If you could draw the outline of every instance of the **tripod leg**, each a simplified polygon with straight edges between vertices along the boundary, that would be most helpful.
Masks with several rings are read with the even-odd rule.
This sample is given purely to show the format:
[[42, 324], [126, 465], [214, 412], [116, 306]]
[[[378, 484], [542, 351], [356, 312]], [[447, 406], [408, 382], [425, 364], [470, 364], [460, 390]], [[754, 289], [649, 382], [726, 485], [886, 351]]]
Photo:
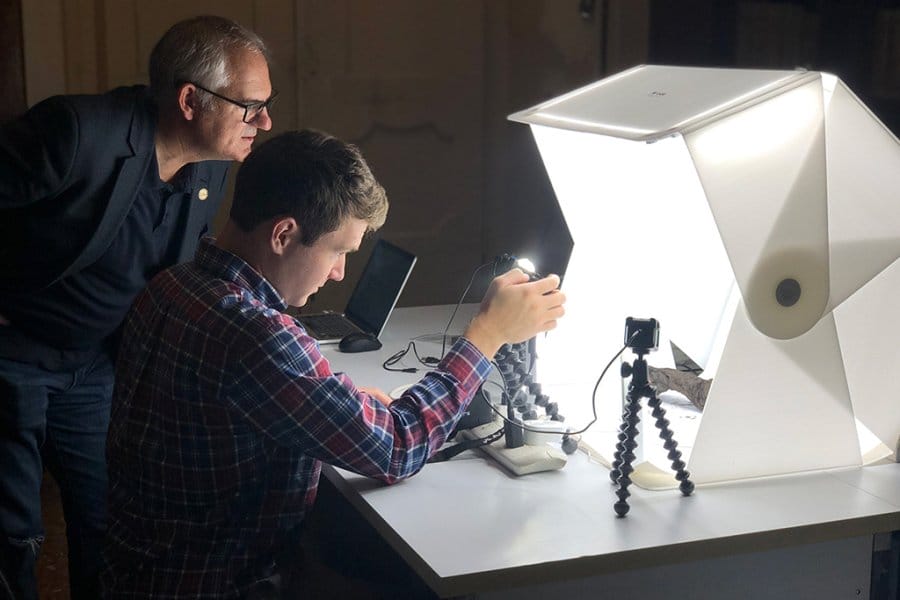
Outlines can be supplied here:
[[669, 426], [669, 422], [665, 417], [666, 412], [656, 394], [652, 392], [645, 394], [648, 399], [648, 404], [652, 409], [652, 416], [656, 419], [655, 423], [660, 432], [660, 436], [664, 441], [664, 447], [668, 452], [667, 456], [672, 463], [672, 468], [676, 473], [675, 478], [680, 482], [679, 488], [684, 496], [690, 495], [693, 491], [695, 486], [689, 479], [690, 473], [685, 470], [685, 463], [681, 460], [682, 454], [677, 448], [677, 441], [674, 440], [674, 435]]
[[[626, 450], [624, 444], [628, 437], [626, 433], [628, 425], [629, 415], [631, 412], [630, 401], [628, 397], [623, 406], [621, 424], [618, 431], [616, 449], [613, 455], [613, 460], [611, 465], [610, 478], [613, 484], [617, 483], [620, 476], [620, 471], [619, 469], [622, 464], [622, 455]], [[632, 443], [629, 449], [633, 451], [636, 446], [632, 435]]]
[[618, 500], [614, 505], [614, 510], [618, 516], [623, 517], [627, 514], [630, 508], [626, 500], [630, 495], [628, 488], [631, 483], [630, 475], [634, 470], [632, 464], [635, 458], [634, 450], [637, 446], [636, 437], [637, 433], [637, 426], [640, 421], [640, 413], [639, 394], [630, 388], [627, 398], [620, 435], [621, 440], [617, 446], [618, 466], [615, 467], [615, 482], [618, 487], [616, 493]]

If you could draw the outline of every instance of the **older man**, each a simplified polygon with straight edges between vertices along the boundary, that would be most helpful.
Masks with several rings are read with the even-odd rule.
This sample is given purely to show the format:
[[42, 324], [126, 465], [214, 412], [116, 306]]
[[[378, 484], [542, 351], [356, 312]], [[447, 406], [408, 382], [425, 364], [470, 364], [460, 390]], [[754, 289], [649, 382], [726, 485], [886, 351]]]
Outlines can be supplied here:
[[156, 272], [192, 256], [199, 238], [206, 233], [222, 198], [228, 161], [246, 159], [258, 131], [272, 128], [268, 110], [275, 96], [270, 84], [265, 45], [255, 34], [229, 20], [217, 17], [197, 17], [174, 25], [157, 43], [149, 60], [150, 86], [119, 88], [102, 95], [51, 97], [0, 129], [0, 371], [0, 573], [17, 598], [37, 598], [34, 567], [43, 537], [40, 508], [41, 477], [45, 466], [60, 485], [67, 528], [71, 597], [97, 599], [101, 544], [105, 528], [107, 483], [105, 451], [118, 327], [136, 295]]
[[302, 306], [323, 284], [343, 279], [346, 256], [357, 249], [365, 233], [382, 225], [387, 211], [386, 196], [355, 147], [312, 130], [279, 135], [258, 148], [239, 170], [230, 219], [219, 239], [202, 241], [194, 261], [162, 272], [138, 298], [125, 323], [109, 437], [110, 477], [110, 520], [104, 590], [111, 598], [217, 598], [258, 597], [275, 586], [296, 549], [298, 529], [315, 498], [322, 461], [390, 483], [416, 474], [447, 438], [490, 370], [490, 359], [503, 343], [521, 341], [554, 327], [565, 301], [556, 275], [534, 282], [517, 269], [494, 280], [477, 314], [434, 371], [392, 403], [383, 393], [357, 387], [347, 375], [333, 373], [317, 344], [285, 310], [289, 305]]

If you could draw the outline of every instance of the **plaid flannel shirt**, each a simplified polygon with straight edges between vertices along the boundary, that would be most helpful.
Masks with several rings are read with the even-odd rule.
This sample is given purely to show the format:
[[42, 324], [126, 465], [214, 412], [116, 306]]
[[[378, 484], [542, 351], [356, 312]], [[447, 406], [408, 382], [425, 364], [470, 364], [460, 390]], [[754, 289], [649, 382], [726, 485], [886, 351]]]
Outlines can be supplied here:
[[239, 595], [239, 575], [275, 554], [315, 499], [322, 461], [389, 483], [411, 476], [423, 467], [428, 457], [443, 444], [491, 367], [487, 358], [462, 337], [436, 368], [388, 408], [358, 389], [346, 375], [333, 373], [317, 344], [293, 318], [283, 313], [287, 305], [272, 285], [241, 259], [203, 239], [193, 262], [164, 271], [140, 294], [125, 323], [119, 358], [107, 451], [110, 481], [109, 524], [103, 585], [111, 597], [178, 598], [225, 598]]

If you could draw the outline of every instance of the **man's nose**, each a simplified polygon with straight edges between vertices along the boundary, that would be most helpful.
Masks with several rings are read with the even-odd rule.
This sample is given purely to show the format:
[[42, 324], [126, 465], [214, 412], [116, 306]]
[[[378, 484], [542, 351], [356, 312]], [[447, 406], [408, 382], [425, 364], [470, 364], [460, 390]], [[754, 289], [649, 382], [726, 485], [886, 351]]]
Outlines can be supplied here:
[[331, 279], [335, 281], [340, 281], [344, 278], [345, 272], [345, 258], [343, 255], [337, 262], [334, 266], [331, 273]]
[[273, 124], [271, 116], [268, 107], [264, 107], [262, 111], [258, 114], [252, 124], [259, 129], [266, 131], [271, 130]]

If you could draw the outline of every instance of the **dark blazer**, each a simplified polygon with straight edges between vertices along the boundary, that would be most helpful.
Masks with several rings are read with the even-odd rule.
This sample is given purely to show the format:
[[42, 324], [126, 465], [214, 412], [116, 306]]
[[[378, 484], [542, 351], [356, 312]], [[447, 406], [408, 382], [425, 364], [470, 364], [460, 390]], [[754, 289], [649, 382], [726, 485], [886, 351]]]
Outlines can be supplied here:
[[[24, 291], [40, 289], [95, 262], [109, 246], [130, 208], [155, 151], [156, 112], [144, 86], [118, 88], [102, 95], [56, 96], [37, 104], [24, 115], [0, 127], [0, 289]], [[190, 183], [191, 201], [185, 208], [188, 212], [188, 226], [180, 245], [179, 262], [192, 258], [198, 239], [208, 231], [223, 197], [228, 163], [219, 161], [198, 162]]]

